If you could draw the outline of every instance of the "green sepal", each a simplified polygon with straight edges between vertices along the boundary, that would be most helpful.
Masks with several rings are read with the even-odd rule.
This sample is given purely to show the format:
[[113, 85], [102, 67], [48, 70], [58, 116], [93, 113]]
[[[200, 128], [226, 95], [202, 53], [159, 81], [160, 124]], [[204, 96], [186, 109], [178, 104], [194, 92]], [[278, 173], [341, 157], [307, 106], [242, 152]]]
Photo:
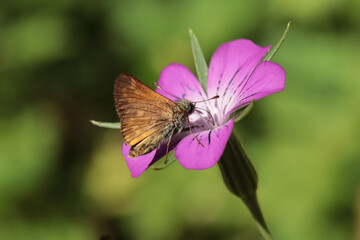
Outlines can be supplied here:
[[234, 122], [237, 122], [241, 120], [249, 114], [253, 108], [255, 103], [255, 99], [253, 99], [251, 103], [244, 108], [237, 110], [232, 113], [229, 118], [234, 120]]
[[243, 147], [236, 133], [233, 131], [226, 146], [223, 154], [218, 163], [224, 182], [230, 192], [242, 199], [251, 213], [264, 239], [273, 239], [271, 234], [267, 226], [257, 199], [257, 194], [256, 194], [258, 183], [258, 179], [256, 171], [250, 160], [245, 152]]
[[204, 56], [197, 38], [193, 32], [191, 28], [189, 31], [190, 39], [192, 47], [192, 51], [194, 59], [195, 66], [197, 73], [198, 79], [205, 92], [207, 91], [207, 83], [208, 67], [205, 60]]
[[120, 122], [103, 122], [92, 120], [90, 120], [91, 123], [96, 126], [104, 128], [115, 129], [121, 129], [121, 125]]
[[284, 32], [282, 36], [276, 45], [272, 48], [271, 49], [264, 57], [262, 60], [263, 61], [270, 61], [271, 59], [279, 49], [282, 44], [284, 41], [286, 37], [286, 36], [291, 24], [291, 21], [289, 21]]
[[174, 155], [175, 154], [168, 154], [168, 159], [167, 163], [163, 162], [163, 163], [157, 166], [156, 166], [151, 167], [155, 170], [162, 170], [166, 168], [176, 161], [177, 160]]
[[256, 171], [246, 153], [245, 152], [241, 143], [234, 130], [231, 134], [222, 156], [218, 163], [225, 183], [229, 190], [234, 194], [243, 199], [256, 192], [258, 180]]

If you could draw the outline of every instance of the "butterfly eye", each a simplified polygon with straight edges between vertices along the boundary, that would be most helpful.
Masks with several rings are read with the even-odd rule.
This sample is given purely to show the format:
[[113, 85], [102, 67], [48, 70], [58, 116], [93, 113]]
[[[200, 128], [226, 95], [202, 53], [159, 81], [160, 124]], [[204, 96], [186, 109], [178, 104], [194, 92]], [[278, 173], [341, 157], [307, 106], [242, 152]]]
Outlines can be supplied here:
[[190, 103], [189, 106], [188, 114], [192, 114], [194, 112], [195, 108], [195, 104], [194, 103]]

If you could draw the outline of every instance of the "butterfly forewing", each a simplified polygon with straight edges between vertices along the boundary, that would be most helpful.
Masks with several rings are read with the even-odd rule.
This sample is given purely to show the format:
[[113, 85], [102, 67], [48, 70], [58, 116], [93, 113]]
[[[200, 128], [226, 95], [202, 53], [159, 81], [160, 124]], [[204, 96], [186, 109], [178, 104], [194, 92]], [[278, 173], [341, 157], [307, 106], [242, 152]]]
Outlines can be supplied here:
[[125, 143], [131, 147], [130, 154], [134, 157], [145, 154], [153, 150], [166, 139], [173, 129], [171, 125], [176, 107], [177, 107], [176, 103], [157, 93], [131, 76], [126, 74], [121, 74], [115, 81], [114, 91], [115, 105], [121, 124], [121, 130]]

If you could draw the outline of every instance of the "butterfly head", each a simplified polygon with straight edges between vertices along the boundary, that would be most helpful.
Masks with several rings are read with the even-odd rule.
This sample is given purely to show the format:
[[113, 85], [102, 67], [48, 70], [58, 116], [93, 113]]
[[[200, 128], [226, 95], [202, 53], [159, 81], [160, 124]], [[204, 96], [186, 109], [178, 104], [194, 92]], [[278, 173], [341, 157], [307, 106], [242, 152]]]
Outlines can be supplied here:
[[195, 109], [195, 103], [192, 102], [188, 100], [181, 100], [177, 102], [177, 104], [180, 108], [181, 110], [185, 111], [189, 114], [193, 113]]

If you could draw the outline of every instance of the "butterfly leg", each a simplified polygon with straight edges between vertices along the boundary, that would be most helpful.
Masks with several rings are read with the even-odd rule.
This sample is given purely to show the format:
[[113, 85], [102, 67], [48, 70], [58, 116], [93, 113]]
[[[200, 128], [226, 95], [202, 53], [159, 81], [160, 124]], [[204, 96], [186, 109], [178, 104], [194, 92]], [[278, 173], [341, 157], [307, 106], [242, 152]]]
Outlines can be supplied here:
[[189, 125], [189, 129], [191, 134], [197, 141], [203, 148], [204, 146], [193, 133], [192, 130], [189, 118], [188, 114], [187, 116], [187, 120]]
[[[204, 125], [193, 125], [192, 128], [200, 127], [198, 128], [201, 128], [204, 132], [206, 129], [204, 127]], [[187, 127], [182, 130], [184, 131], [186, 131], [190, 130], [190, 127]]]
[[165, 164], [167, 164], [168, 160], [168, 155], [170, 143], [172, 139], [172, 137], [174, 133], [174, 129], [173, 129], [170, 136], [168, 143], [167, 142], [166, 157], [164, 163]]

